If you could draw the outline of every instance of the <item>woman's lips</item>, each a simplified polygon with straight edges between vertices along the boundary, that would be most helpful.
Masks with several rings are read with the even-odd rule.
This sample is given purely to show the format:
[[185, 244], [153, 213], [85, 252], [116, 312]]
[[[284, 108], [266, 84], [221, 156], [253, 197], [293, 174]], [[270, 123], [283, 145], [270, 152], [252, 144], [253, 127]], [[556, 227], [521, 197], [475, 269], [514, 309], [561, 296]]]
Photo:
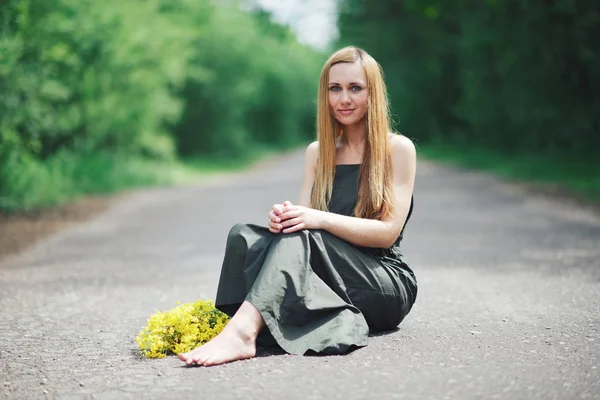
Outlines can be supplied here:
[[353, 109], [345, 109], [343, 110], [338, 110], [339, 113], [343, 115], [349, 115], [355, 110]]

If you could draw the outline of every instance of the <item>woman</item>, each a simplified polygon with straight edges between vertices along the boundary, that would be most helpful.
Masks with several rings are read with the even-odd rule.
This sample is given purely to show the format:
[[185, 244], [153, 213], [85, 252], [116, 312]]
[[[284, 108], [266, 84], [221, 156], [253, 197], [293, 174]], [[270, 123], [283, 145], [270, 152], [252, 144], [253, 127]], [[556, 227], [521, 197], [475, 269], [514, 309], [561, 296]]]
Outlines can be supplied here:
[[188, 353], [179, 354], [179, 358], [189, 364], [208, 366], [254, 357], [258, 332], [270, 333], [280, 347], [292, 354], [304, 354], [307, 350], [338, 355], [355, 346], [366, 346], [368, 333], [394, 329], [409, 312], [416, 298], [417, 286], [413, 272], [401, 259], [399, 245], [405, 225], [412, 211], [412, 196], [416, 165], [415, 147], [407, 137], [390, 133], [387, 96], [380, 65], [363, 50], [348, 46], [333, 54], [322, 68], [318, 98], [317, 141], [309, 145], [306, 151], [300, 206], [288, 201], [274, 205], [269, 213], [268, 227], [241, 224], [235, 225], [229, 234], [215, 306], [233, 317], [222, 332], [208, 343]]

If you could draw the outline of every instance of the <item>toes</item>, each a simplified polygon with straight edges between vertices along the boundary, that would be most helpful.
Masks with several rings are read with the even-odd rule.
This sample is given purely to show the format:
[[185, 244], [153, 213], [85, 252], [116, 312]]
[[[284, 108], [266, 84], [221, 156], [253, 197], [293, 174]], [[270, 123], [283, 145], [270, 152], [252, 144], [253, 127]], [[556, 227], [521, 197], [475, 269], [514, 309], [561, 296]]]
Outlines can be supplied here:
[[202, 363], [202, 366], [207, 367], [213, 366], [215, 365], [214, 358], [210, 358], [206, 360]]
[[185, 362], [188, 366], [196, 362], [194, 360], [196, 356], [197, 350], [194, 351], [192, 351], [185, 353], [180, 353], [177, 355], [179, 359]]
[[192, 357], [191, 356], [191, 361], [194, 363], [201, 365], [206, 361], [206, 356], [205, 352], [198, 352], [197, 354]]
[[195, 363], [196, 363], [196, 356], [192, 355], [190, 355], [185, 361], [187, 365], [191, 365]]
[[191, 359], [189, 359], [185, 361], [186, 365], [189, 366], [195, 364], [195, 362]]
[[198, 348], [186, 353], [181, 353], [177, 354], [178, 358], [186, 363], [188, 366], [194, 364], [199, 364], [201, 365], [203, 360], [204, 360], [206, 352], [204, 348]]

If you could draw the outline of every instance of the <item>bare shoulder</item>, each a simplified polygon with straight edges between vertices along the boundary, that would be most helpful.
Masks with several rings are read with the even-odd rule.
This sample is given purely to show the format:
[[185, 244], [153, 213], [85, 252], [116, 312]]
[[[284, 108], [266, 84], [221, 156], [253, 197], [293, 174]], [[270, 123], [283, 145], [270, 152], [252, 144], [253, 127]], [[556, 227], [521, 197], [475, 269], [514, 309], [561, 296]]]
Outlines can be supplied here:
[[318, 154], [318, 150], [319, 142], [317, 141], [315, 141], [311, 143], [307, 146], [306, 152], [309, 153], [316, 155]]
[[413, 142], [407, 137], [403, 135], [399, 134], [392, 134], [390, 138], [390, 148], [392, 155], [392, 159], [397, 160], [413, 160], [416, 156], [416, 149]]
[[390, 139], [390, 147], [394, 179], [397, 184], [413, 186], [416, 173], [416, 149], [412, 141], [406, 136], [394, 133]]
[[308, 146], [305, 153], [305, 162], [306, 166], [311, 166], [314, 168], [316, 167], [318, 156], [318, 141], [315, 141], [308, 145]]

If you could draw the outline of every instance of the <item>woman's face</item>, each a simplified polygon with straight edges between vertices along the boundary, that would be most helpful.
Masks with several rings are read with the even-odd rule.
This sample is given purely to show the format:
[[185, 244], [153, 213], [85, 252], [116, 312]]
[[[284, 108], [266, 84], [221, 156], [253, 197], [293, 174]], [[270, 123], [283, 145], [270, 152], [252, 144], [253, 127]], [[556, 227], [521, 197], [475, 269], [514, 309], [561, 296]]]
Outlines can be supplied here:
[[363, 67], [358, 61], [354, 63], [339, 63], [334, 65], [330, 68], [328, 88], [329, 88], [328, 97], [330, 108], [336, 120], [341, 124], [345, 126], [353, 125], [362, 121], [367, 112], [368, 91], [366, 74]]

